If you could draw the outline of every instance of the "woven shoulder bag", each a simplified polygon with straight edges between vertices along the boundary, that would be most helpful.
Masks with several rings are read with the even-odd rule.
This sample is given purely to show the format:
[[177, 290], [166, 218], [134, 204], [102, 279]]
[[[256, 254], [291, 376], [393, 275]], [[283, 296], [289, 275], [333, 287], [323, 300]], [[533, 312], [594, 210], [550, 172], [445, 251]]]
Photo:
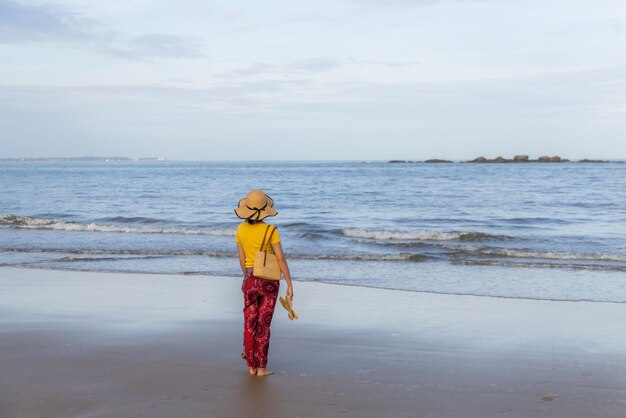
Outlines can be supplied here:
[[269, 280], [280, 280], [281, 276], [281, 270], [277, 258], [273, 253], [269, 253], [269, 247], [271, 244], [271, 239], [276, 228], [275, 226], [272, 230], [266, 242], [266, 239], [268, 231], [272, 225], [268, 225], [263, 238], [260, 249], [255, 255], [255, 259], [253, 271], [254, 276]]

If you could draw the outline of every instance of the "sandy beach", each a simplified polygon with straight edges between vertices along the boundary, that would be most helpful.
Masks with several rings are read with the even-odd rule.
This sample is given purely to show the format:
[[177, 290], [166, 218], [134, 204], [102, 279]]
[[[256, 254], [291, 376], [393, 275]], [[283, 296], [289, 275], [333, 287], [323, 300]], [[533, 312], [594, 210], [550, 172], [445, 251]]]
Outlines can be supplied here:
[[0, 268], [0, 418], [77, 417], [237, 417], [250, 416], [287, 417], [626, 417], [626, 336], [623, 331], [626, 304], [546, 301], [431, 294], [301, 282], [295, 283], [295, 306], [301, 317], [291, 323], [282, 309], [278, 310], [273, 323], [269, 367], [278, 373], [270, 378], [249, 377], [241, 357], [241, 280], [234, 278], [185, 275], [119, 274]]

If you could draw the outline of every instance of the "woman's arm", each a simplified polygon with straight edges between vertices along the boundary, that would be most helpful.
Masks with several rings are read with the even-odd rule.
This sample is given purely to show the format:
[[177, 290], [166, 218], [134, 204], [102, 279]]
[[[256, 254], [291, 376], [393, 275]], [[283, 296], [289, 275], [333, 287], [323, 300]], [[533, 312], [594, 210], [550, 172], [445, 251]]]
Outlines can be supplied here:
[[273, 251], [277, 258], [279, 265], [288, 287], [287, 289], [286, 296], [293, 299], [293, 291], [292, 282], [288, 265], [285, 256], [283, 252], [281, 243], [279, 242], [272, 245]]
[[237, 243], [238, 248], [238, 252], [239, 260], [242, 272], [245, 277], [245, 272], [246, 268], [245, 265], [246, 261], [246, 257], [245, 252], [241, 243]]

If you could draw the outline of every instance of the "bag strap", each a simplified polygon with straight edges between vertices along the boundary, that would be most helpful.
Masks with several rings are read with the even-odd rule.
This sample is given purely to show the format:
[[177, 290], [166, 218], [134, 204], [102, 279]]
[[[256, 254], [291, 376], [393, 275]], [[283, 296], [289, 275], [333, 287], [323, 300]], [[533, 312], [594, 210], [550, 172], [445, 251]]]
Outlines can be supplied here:
[[275, 227], [274, 227], [271, 232], [266, 245], [266, 249], [265, 252], [267, 253], [268, 249], [269, 251], [269, 247], [271, 244], [271, 239], [274, 233], [277, 228]]
[[[261, 244], [260, 249], [259, 251], [263, 251], [263, 248], [265, 244], [265, 240], [267, 235], [267, 233], [270, 227], [270, 225], [268, 225], [265, 231], [263, 239]], [[270, 238], [271, 240], [271, 237]]]
[[[266, 228], [265, 232], [260, 249], [260, 251], [264, 252], [263, 266], [267, 265], [266, 264], [267, 255], [269, 248], [270, 243], [271, 245], [271, 239], [275, 230], [278, 228], [274, 227], [269, 236], [267, 243], [267, 246], [265, 243], [265, 239], [267, 235], [267, 231], [269, 230], [271, 226], [269, 224], [267, 228]], [[266, 247], [264, 251], [263, 249], [264, 245]]]

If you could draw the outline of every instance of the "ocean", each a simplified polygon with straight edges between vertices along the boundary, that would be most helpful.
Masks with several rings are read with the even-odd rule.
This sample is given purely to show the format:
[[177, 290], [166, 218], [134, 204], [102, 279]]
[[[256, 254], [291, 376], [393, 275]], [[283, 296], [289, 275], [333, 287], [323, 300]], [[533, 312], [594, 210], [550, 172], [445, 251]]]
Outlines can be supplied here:
[[269, 221], [278, 227], [294, 279], [411, 291], [573, 301], [626, 302], [626, 163], [471, 164], [463, 163], [444, 164], [368, 162], [174, 162], [170, 161], [116, 162], [30, 162], [0, 161], [0, 265], [31, 268], [241, 276], [233, 236], [239, 220], [232, 211], [251, 188], [261, 188], [274, 199], [279, 215]]

